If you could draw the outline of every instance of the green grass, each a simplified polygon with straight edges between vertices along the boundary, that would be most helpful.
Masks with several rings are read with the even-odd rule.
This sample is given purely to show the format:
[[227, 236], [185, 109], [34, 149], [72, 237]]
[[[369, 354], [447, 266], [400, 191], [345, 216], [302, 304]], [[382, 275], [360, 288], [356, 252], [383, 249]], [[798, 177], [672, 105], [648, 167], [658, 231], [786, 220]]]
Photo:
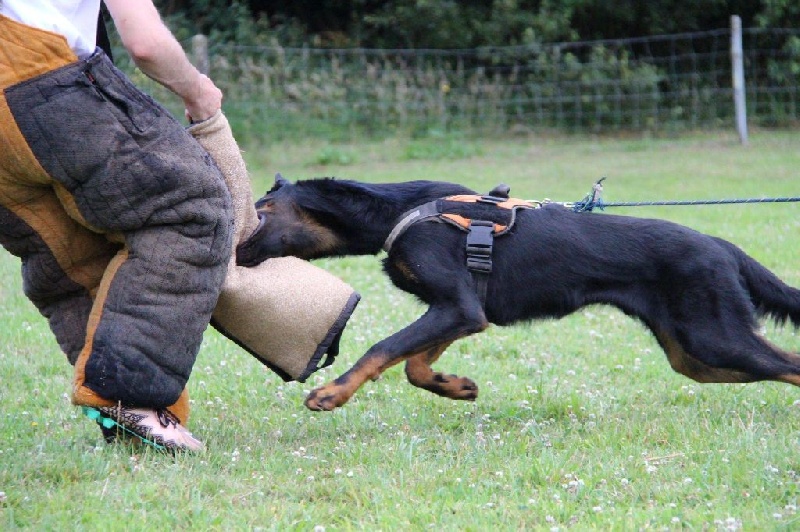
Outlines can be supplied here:
[[[373, 343], [415, 319], [424, 309], [384, 279], [376, 256], [317, 261], [347, 281], [364, 296], [345, 333], [339, 360], [304, 383], [285, 383], [215, 331], [208, 331], [190, 382], [194, 406], [190, 427], [209, 447], [203, 455], [173, 457], [120, 445], [105, 446], [97, 429], [68, 402], [71, 370], [44, 322], [21, 293], [18, 259], [0, 252], [0, 406], [0, 529], [71, 530], [215, 529], [220, 530], [419, 530], [429, 528], [450, 530], [527, 529], [791, 530], [800, 527], [800, 391], [783, 384], [700, 385], [675, 373], [643, 327], [608, 307], [593, 307], [561, 320], [490, 330], [452, 345], [436, 366], [441, 370], [471, 376], [481, 388], [476, 403], [451, 402], [407, 385], [401, 368], [390, 369], [381, 380], [366, 384], [346, 406], [331, 413], [311, 413], [301, 405], [307, 391], [344, 371]], [[328, 175], [378, 182], [429, 178], [458, 181], [483, 191], [505, 181], [519, 198], [579, 201], [599, 177], [606, 176], [605, 199], [611, 201], [779, 196], [800, 196], [800, 134], [754, 132], [750, 147], [742, 148], [730, 134], [655, 140], [611, 140], [559, 138], [471, 141], [459, 152], [449, 139], [398, 140], [358, 144], [250, 145], [245, 152], [257, 195], [270, 186], [277, 170], [290, 180]], [[800, 286], [800, 204], [614, 209], [615, 213], [666, 218], [733, 241], [794, 286]], [[768, 338], [788, 350], [800, 351], [798, 332], [767, 325]]]

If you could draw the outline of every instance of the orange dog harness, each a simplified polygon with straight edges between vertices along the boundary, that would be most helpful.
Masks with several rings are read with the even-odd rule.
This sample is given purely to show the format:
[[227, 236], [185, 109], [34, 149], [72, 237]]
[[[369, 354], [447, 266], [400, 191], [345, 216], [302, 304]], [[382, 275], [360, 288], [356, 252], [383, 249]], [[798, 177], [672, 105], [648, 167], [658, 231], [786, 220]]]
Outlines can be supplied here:
[[[505, 185], [498, 185], [487, 195], [455, 195], [431, 201], [409, 211], [401, 216], [383, 245], [383, 249], [389, 252], [395, 240], [414, 224], [424, 221], [435, 221], [448, 223], [467, 233], [466, 245], [467, 267], [472, 274], [482, 307], [485, 303], [488, 280], [492, 270], [492, 251], [494, 237], [503, 235], [510, 231], [515, 222], [517, 209], [534, 209], [542, 207], [542, 203], [509, 198], [509, 187]], [[466, 211], [471, 210], [466, 204], [497, 207], [491, 210], [481, 209], [481, 220], [468, 216]]]

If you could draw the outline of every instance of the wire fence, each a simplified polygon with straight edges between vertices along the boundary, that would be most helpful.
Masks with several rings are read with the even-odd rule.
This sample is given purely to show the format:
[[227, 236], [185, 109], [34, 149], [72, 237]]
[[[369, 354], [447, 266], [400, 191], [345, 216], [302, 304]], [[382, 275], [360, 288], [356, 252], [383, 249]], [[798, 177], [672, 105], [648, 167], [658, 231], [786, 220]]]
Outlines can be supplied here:
[[[197, 61], [209, 65], [210, 73], [226, 94], [225, 110], [240, 132], [275, 136], [345, 136], [458, 131], [473, 134], [502, 134], [550, 131], [600, 133], [626, 131], [670, 132], [708, 128], [734, 128], [730, 28], [709, 31], [628, 39], [455, 50], [398, 49], [394, 50], [290, 48], [207, 43]], [[744, 29], [742, 33], [748, 122], [754, 126], [791, 127], [799, 125], [798, 104], [800, 97], [800, 29]]]

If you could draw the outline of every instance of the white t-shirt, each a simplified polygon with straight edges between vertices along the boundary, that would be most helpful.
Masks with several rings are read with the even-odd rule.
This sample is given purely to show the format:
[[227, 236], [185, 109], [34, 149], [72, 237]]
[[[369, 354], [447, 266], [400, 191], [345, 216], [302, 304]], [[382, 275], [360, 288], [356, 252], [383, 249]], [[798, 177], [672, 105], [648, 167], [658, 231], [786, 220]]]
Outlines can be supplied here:
[[96, 37], [98, 17], [101, 0], [0, 0], [0, 13], [12, 19], [25, 24], [64, 35], [69, 45], [78, 57], [82, 58], [93, 53], [96, 46]]

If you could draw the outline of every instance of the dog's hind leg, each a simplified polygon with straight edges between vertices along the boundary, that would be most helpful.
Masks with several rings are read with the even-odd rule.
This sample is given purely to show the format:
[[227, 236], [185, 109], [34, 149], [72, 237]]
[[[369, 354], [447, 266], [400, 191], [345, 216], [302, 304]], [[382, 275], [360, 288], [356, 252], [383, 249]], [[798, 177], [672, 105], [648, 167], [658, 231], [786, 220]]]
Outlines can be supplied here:
[[402, 361], [415, 356], [426, 356], [435, 360], [448, 345], [457, 339], [483, 330], [489, 325], [482, 313], [465, 313], [462, 308], [450, 305], [433, 305], [425, 314], [412, 324], [374, 345], [358, 360], [354, 366], [332, 382], [313, 390], [305, 400], [305, 405], [312, 410], [332, 410], [346, 403], [363, 383], [378, 376], [384, 370]]
[[800, 386], [800, 356], [781, 350], [752, 332], [736, 343], [717, 339], [703, 346], [701, 341], [693, 337], [691, 347], [686, 347], [672, 335], [659, 331], [656, 336], [667, 355], [670, 364], [675, 371], [701, 383], [742, 383], [768, 380], [779, 381]]
[[762, 353], [768, 353], [769, 355], [763, 357], [767, 365], [767, 369], [762, 379], [758, 380], [772, 380], [800, 386], [800, 355], [782, 350], [770, 342], [758, 336], [759, 343], [763, 345]]
[[701, 383], [722, 382], [732, 383], [741, 382], [752, 382], [752, 378], [746, 372], [714, 367], [705, 363], [688, 353], [676, 338], [664, 332], [658, 331], [655, 335], [666, 354], [669, 362], [674, 371]]
[[432, 370], [431, 366], [452, 342], [448, 342], [413, 356], [406, 361], [405, 371], [409, 382], [413, 385], [441, 396], [456, 400], [475, 400], [478, 395], [478, 388], [474, 381], [466, 377], [461, 377], [454, 375], [447, 375]]

